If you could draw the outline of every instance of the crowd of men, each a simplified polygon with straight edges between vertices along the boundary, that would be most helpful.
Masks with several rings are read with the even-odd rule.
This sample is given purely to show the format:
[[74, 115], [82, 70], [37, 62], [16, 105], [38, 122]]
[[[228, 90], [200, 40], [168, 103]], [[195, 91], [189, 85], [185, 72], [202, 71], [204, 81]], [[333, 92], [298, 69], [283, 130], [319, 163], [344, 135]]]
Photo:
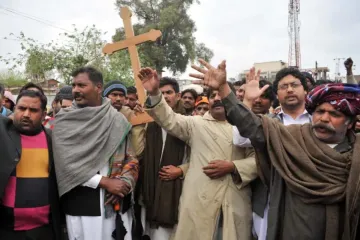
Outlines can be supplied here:
[[[101, 72], [89, 66], [74, 70], [72, 86], [62, 86], [51, 105], [51, 110], [47, 111], [47, 99], [41, 87], [33, 83], [25, 84], [16, 98], [0, 86], [0, 231], [0, 239], [9, 240], [121, 240], [142, 240], [195, 240], [199, 239], [230, 240], [245, 239], [276, 240], [301, 239], [352, 240], [360, 238], [360, 160], [356, 157], [360, 152], [357, 117], [360, 113], [360, 86], [356, 83], [352, 71], [352, 59], [345, 61], [348, 83], [337, 83], [329, 81], [315, 81], [311, 74], [301, 72], [295, 68], [284, 68], [278, 72], [273, 83], [261, 78], [253, 67], [246, 78], [233, 84], [226, 81], [226, 65], [225, 60], [216, 68], [201, 59], [202, 67], [193, 65], [195, 82], [205, 88], [203, 93], [190, 88], [181, 92], [177, 80], [167, 77], [159, 77], [156, 71], [150, 68], [141, 69], [138, 75], [147, 93], [146, 102], [142, 105], [138, 100], [136, 87], [128, 87], [116, 80], [104, 84]], [[132, 126], [130, 122], [145, 111], [153, 118], [152, 122]]]

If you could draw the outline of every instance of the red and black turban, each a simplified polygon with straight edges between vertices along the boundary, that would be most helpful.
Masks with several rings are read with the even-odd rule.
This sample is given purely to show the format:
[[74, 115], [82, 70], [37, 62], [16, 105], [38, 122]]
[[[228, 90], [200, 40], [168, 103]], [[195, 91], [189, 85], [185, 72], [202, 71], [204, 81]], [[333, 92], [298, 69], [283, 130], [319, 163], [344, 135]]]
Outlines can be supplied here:
[[315, 111], [316, 107], [326, 102], [331, 104], [335, 109], [349, 116], [354, 116], [360, 114], [360, 85], [350, 84], [334, 83], [332, 84], [326, 84], [318, 86], [309, 93], [306, 98], [306, 109], [310, 115]]

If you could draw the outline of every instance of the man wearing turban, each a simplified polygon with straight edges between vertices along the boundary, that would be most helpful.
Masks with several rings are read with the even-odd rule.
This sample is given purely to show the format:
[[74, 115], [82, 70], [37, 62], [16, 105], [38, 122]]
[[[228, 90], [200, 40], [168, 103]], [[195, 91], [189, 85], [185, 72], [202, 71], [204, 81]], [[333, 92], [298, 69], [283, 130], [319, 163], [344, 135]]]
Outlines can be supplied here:
[[239, 103], [226, 82], [226, 66], [224, 61], [216, 69], [206, 62], [200, 61], [207, 69], [193, 67], [203, 74], [191, 74], [199, 79], [198, 83], [206, 85], [214, 89], [218, 89], [227, 113], [227, 120], [237, 127], [242, 136], [250, 139], [252, 144], [255, 149], [259, 175], [269, 190], [270, 196], [270, 203], [268, 217], [267, 239], [272, 240], [302, 239], [351, 240], [356, 239], [360, 209], [360, 138], [352, 132], [355, 116], [360, 113], [360, 89], [359, 85], [343, 84], [329, 84], [318, 86], [309, 93], [306, 100], [306, 110], [312, 114], [312, 122], [308, 124], [285, 126], [277, 121], [264, 116], [257, 116], [250, 111], [253, 100], [260, 96], [268, 87], [259, 88], [259, 78], [253, 74], [245, 86], [245, 95], [243, 103]]

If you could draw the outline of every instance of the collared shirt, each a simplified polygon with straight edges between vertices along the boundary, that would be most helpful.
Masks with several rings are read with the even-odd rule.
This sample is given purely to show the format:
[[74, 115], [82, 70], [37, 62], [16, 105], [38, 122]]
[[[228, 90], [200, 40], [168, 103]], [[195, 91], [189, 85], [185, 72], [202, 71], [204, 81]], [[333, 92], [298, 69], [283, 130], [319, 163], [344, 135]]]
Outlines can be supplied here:
[[295, 118], [295, 119], [291, 117], [291, 116], [287, 114], [281, 109], [281, 110], [279, 113], [279, 115], [282, 120], [282, 121], [285, 126], [293, 124], [303, 124], [310, 123], [311, 121], [311, 116], [305, 109], [304, 112], [300, 115]]

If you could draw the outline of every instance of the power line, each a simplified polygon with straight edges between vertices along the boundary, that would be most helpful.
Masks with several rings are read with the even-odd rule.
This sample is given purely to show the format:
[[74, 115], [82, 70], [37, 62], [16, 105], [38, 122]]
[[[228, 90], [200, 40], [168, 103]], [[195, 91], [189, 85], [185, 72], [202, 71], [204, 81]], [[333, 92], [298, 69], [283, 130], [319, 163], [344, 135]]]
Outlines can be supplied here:
[[61, 27], [59, 27], [55, 25], [51, 22], [47, 20], [36, 17], [19, 11], [9, 8], [5, 7], [1, 5], [0, 4], [0, 9], [2, 9], [13, 14], [30, 19], [38, 22], [49, 26], [55, 28], [62, 30], [66, 32], [70, 33], [72, 32], [68, 30]]

